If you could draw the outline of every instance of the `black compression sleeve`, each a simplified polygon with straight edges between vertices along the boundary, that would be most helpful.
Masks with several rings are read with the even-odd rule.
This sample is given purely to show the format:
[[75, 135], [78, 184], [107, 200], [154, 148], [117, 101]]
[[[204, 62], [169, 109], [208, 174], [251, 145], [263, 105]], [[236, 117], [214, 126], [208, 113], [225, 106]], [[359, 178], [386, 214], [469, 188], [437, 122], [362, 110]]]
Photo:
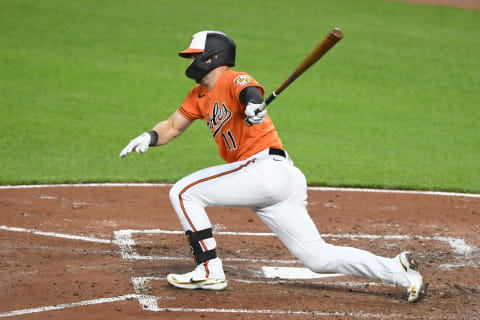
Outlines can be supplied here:
[[259, 88], [255, 86], [251, 86], [244, 89], [240, 92], [239, 98], [240, 102], [246, 105], [250, 102], [252, 103], [259, 104], [263, 103], [264, 100], [261, 92]]

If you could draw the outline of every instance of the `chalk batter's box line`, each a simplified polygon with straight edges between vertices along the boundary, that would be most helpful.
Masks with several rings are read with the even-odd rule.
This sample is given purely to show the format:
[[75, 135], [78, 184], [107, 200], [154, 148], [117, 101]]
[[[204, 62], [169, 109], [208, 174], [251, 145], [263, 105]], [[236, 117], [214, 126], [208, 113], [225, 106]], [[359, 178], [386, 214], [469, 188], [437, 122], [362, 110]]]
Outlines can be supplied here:
[[[314, 314], [319, 317], [346, 316], [357, 318], [378, 318], [382, 319], [391, 318], [399, 318], [399, 315], [393, 315], [373, 314], [358, 312], [354, 314], [339, 312], [329, 313], [318, 311], [303, 311], [281, 310], [263, 310], [241, 309], [193, 308], [172, 308], [158, 307], [157, 301], [160, 299], [168, 299], [168, 297], [158, 297], [145, 294], [149, 286], [149, 282], [153, 280], [165, 280], [165, 278], [155, 277], [137, 277], [131, 279], [136, 294], [128, 294], [115, 297], [103, 298], [63, 304], [18, 310], [0, 313], [0, 318], [18, 316], [49, 311], [53, 311], [83, 306], [96, 305], [116, 302], [128, 300], [137, 299], [141, 309], [150, 311], [161, 312], [208, 313], [232, 313], [255, 314], [274, 314], [307, 315]], [[279, 283], [282, 281], [251, 281], [233, 280], [235, 281], [253, 283], [263, 283], [270, 284]], [[344, 283], [344, 285], [351, 287], [355, 283]], [[382, 284], [371, 283], [371, 285], [380, 285]], [[337, 285], [342, 285], [342, 283], [337, 283]], [[364, 286], [365, 284], [359, 284]]]
[[[90, 242], [110, 244], [114, 244], [118, 245], [123, 259], [128, 260], [174, 260], [183, 258], [152, 256], [142, 256], [137, 253], [135, 249], [135, 242], [132, 237], [133, 234], [183, 234], [183, 231], [171, 231], [158, 229], [144, 230], [133, 230], [127, 229], [114, 232], [115, 236], [115, 240], [103, 239], [87, 236], [81, 236], [51, 232], [45, 232], [36, 230], [0, 225], [0, 230], [30, 233], [38, 235], [45, 236]], [[323, 234], [322, 237], [327, 238], [373, 239], [394, 240], [415, 240], [413, 239], [432, 241], [441, 241], [449, 244], [455, 253], [461, 256], [467, 256], [474, 252], [478, 251], [477, 247], [465, 243], [465, 240], [459, 238], [434, 236], [435, 237], [396, 235], [372, 235], [362, 234], [358, 235], [348, 234]], [[247, 236], [270, 237], [275, 237], [273, 233], [228, 232], [215, 232], [213, 234], [229, 236]], [[262, 262], [293, 263], [298, 262], [293, 260], [259, 260], [255, 262]], [[231, 261], [244, 261], [241, 259], [231, 259]]]
[[[344, 234], [322, 234], [323, 238], [365, 239], [378, 240], [376, 239], [389, 240], [409, 240], [438, 241], [443, 242], [449, 245], [455, 253], [461, 256], [466, 256], [478, 250], [475, 246], [469, 245], [462, 239], [452, 237], [432, 236], [434, 237], [422, 236], [392, 235]], [[135, 230], [127, 229], [123, 230], [115, 231], [115, 238], [114, 242], [119, 245], [122, 256], [125, 260], [175, 260], [175, 257], [151, 256], [139, 255], [135, 249], [135, 242], [132, 235], [137, 234], [184, 234], [184, 231], [174, 231], [158, 229], [144, 230]], [[217, 235], [234, 236], [247, 236], [270, 237], [275, 237], [275, 234], [271, 233], [230, 232], [213, 232]], [[292, 263], [299, 262], [295, 260], [258, 260], [258, 262], [263, 262]], [[243, 261], [245, 260], [252, 261], [252, 259], [231, 259], [231, 261]], [[229, 261], [227, 258], [223, 260]]]
[[118, 296], [116, 297], [102, 298], [90, 300], [71, 303], [54, 305], [52, 306], [45, 306], [41, 307], [18, 310], [0, 313], [0, 318], [5, 317], [9, 317], [18, 316], [49, 311], [61, 310], [64, 309], [83, 306], [96, 305], [106, 303], [110, 303], [129, 300], [136, 299], [138, 298], [136, 294], [128, 294], [126, 295]]
[[[210, 308], [197, 308], [175, 307], [158, 307], [158, 300], [166, 300], [170, 297], [158, 297], [145, 294], [150, 286], [150, 281], [163, 280], [167, 278], [159, 277], [136, 277], [132, 279], [132, 283], [141, 308], [146, 311], [159, 312], [171, 312], [194, 313], [223, 313], [227, 314], [231, 313], [267, 315], [283, 315], [302, 316], [306, 315], [324, 318], [339, 317], [378, 319], [414, 319], [414, 316], [395, 314], [383, 314], [369, 313], [361, 311], [349, 312], [336, 311], [330, 312], [311, 310], [312, 311], [283, 310], [249, 309]], [[248, 281], [254, 283], [266, 283], [263, 281]], [[373, 283], [371, 285], [384, 285], [391, 286], [393, 285]], [[350, 286], [352, 283], [344, 283]], [[268, 282], [265, 284], [272, 284], [272, 282]], [[360, 285], [364, 286], [365, 282]], [[279, 281], [275, 283], [281, 283]]]
[[[237, 313], [283, 315], [306, 315], [320, 317], [340, 317], [385, 319], [394, 318], [416, 318], [416, 316], [389, 314], [373, 314], [361, 312], [350, 313], [340, 312], [273, 310], [230, 309], [198, 308], [160, 308], [156, 305], [157, 298], [145, 295], [140, 284], [144, 287], [151, 279], [147, 278], [132, 278], [132, 282], [137, 279], [136, 294], [123, 295], [118, 297], [104, 298], [67, 304], [20, 310], [4, 313], [0, 313], [0, 317], [6, 317], [60, 309], [134, 299], [138, 299], [141, 306], [152, 302], [152, 309], [156, 306], [156, 311], [181, 312]], [[148, 234], [163, 233], [184, 234], [180, 231], [146, 230], [121, 230], [115, 233], [116, 240], [99, 239], [94, 237], [87, 237], [10, 227], [0, 225], [0, 230], [4, 230], [20, 232], [26, 232], [38, 235], [55, 237], [90, 242], [114, 244], [119, 245], [123, 258], [136, 259], [156, 259], [161, 257], [140, 256], [132, 247], [135, 243], [132, 238], [132, 233], [144, 233]], [[379, 235], [330, 235], [326, 234], [321, 237], [343, 238], [386, 239], [384, 240], [395, 239], [400, 240], [407, 239], [434, 240], [447, 242], [457, 254], [468, 255], [478, 249], [476, 247], [467, 245], [463, 239], [448, 237], [425, 237], [421, 236], [413, 237], [398, 235], [383, 236]], [[404, 194], [474, 198], [480, 198], [480, 194], [473, 194], [441, 192], [399, 190], [345, 188], [315, 187], [309, 187], [308, 190], [313, 191], [360, 192], [373, 193]], [[30, 185], [0, 186], [0, 189], [21, 189], [67, 187], [169, 187], [171, 184], [160, 184], [148, 183], [134, 184], [108, 183], [106, 184], [68, 184], [46, 185]], [[274, 236], [273, 234], [249, 233], [217, 232], [221, 235], [266, 236]], [[148, 299], [154, 299], [155, 305], [152, 301]]]
[[[162, 298], [145, 295], [145, 288], [150, 280], [155, 280], [156, 278], [139, 277], [131, 279], [137, 293], [114, 297], [97, 299], [64, 304], [12, 311], [4, 313], [0, 313], [0, 317], [8, 317], [62, 309], [83, 306], [121, 301], [134, 299], [138, 299], [141, 306], [152, 306], [149, 310], [153, 310], [161, 312], [177, 312], [230, 313], [294, 315], [310, 315], [314, 314], [318, 317], [330, 317], [375, 318], [385, 319], [388, 318], [405, 318], [405, 315], [396, 315], [372, 314], [361, 312], [350, 313], [340, 312], [332, 312], [328, 313], [319, 311], [308, 311], [274, 310], [227, 309], [206, 308], [172, 308], [158, 307], [157, 300]], [[31, 233], [37, 235], [100, 243], [115, 244], [119, 245], [122, 256], [137, 259], [144, 259], [149, 257], [138, 255], [133, 247], [135, 243], [131, 235], [137, 233], [150, 234], [183, 234], [183, 231], [170, 231], [157, 229], [147, 230], [120, 230], [115, 232], [115, 240], [100, 239], [93, 237], [80, 236], [50, 232], [44, 232], [36, 230], [5, 226], [3, 225], [0, 230]], [[466, 245], [463, 239], [439, 237], [413, 237], [401, 235], [389, 235], [385, 236], [377, 235], [327, 235], [322, 237], [351, 238], [384, 239], [415, 239], [445, 241], [462, 254], [467, 254], [476, 248]], [[275, 235], [270, 233], [217, 232], [220, 235], [243, 236], [252, 236], [269, 237]], [[233, 281], [246, 282], [253, 282], [252, 280], [235, 280]], [[276, 261], [269, 260], [265, 260], [271, 263]], [[340, 281], [337, 285], [341, 285]]]

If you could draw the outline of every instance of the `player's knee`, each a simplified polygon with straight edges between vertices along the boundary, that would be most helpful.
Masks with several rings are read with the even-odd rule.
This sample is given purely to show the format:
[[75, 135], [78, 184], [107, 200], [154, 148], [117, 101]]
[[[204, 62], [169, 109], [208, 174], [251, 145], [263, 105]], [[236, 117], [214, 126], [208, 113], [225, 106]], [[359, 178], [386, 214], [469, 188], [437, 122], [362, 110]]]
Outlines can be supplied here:
[[336, 266], [335, 268], [336, 263], [330, 257], [324, 256], [322, 257], [318, 257], [313, 259], [311, 258], [307, 259], [304, 263], [306, 267], [310, 269], [312, 271], [318, 273], [336, 273]]
[[182, 201], [198, 201], [198, 197], [195, 192], [194, 192], [189, 188], [187, 188], [188, 185], [181, 180], [180, 181], [174, 184], [170, 190], [169, 194], [170, 200], [173, 205], [178, 204]]
[[179, 200], [181, 189], [178, 183], [175, 183], [171, 188], [169, 192], [169, 197], [172, 204], [175, 204], [179, 202]]
[[328, 252], [328, 250], [323, 250], [319, 247], [323, 247], [327, 244], [322, 243], [318, 243], [314, 248], [299, 248], [292, 253], [308, 268], [313, 272], [322, 273], [336, 273], [336, 264], [335, 260]]

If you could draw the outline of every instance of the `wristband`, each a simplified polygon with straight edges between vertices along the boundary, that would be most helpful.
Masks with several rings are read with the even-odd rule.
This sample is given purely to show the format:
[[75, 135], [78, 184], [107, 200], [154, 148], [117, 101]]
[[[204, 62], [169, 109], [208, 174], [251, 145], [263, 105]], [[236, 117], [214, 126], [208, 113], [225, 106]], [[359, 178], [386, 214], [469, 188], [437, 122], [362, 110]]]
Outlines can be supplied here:
[[158, 141], [158, 134], [156, 130], [153, 130], [148, 132], [151, 138], [150, 141], [149, 146], [156, 146]]

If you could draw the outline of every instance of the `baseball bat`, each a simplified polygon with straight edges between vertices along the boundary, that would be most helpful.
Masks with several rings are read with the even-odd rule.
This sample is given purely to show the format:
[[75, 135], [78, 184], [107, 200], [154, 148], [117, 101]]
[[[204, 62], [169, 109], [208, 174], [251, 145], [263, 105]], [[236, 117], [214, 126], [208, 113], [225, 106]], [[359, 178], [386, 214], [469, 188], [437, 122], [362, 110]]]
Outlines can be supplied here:
[[[257, 114], [262, 111], [283, 91], [292, 83], [302, 74], [309, 68], [314, 64], [324, 55], [339, 41], [343, 38], [343, 32], [338, 28], [334, 28], [313, 50], [300, 64], [286, 80], [275, 90], [270, 95], [264, 102], [255, 112]], [[250, 125], [247, 118], [246, 123]]]

